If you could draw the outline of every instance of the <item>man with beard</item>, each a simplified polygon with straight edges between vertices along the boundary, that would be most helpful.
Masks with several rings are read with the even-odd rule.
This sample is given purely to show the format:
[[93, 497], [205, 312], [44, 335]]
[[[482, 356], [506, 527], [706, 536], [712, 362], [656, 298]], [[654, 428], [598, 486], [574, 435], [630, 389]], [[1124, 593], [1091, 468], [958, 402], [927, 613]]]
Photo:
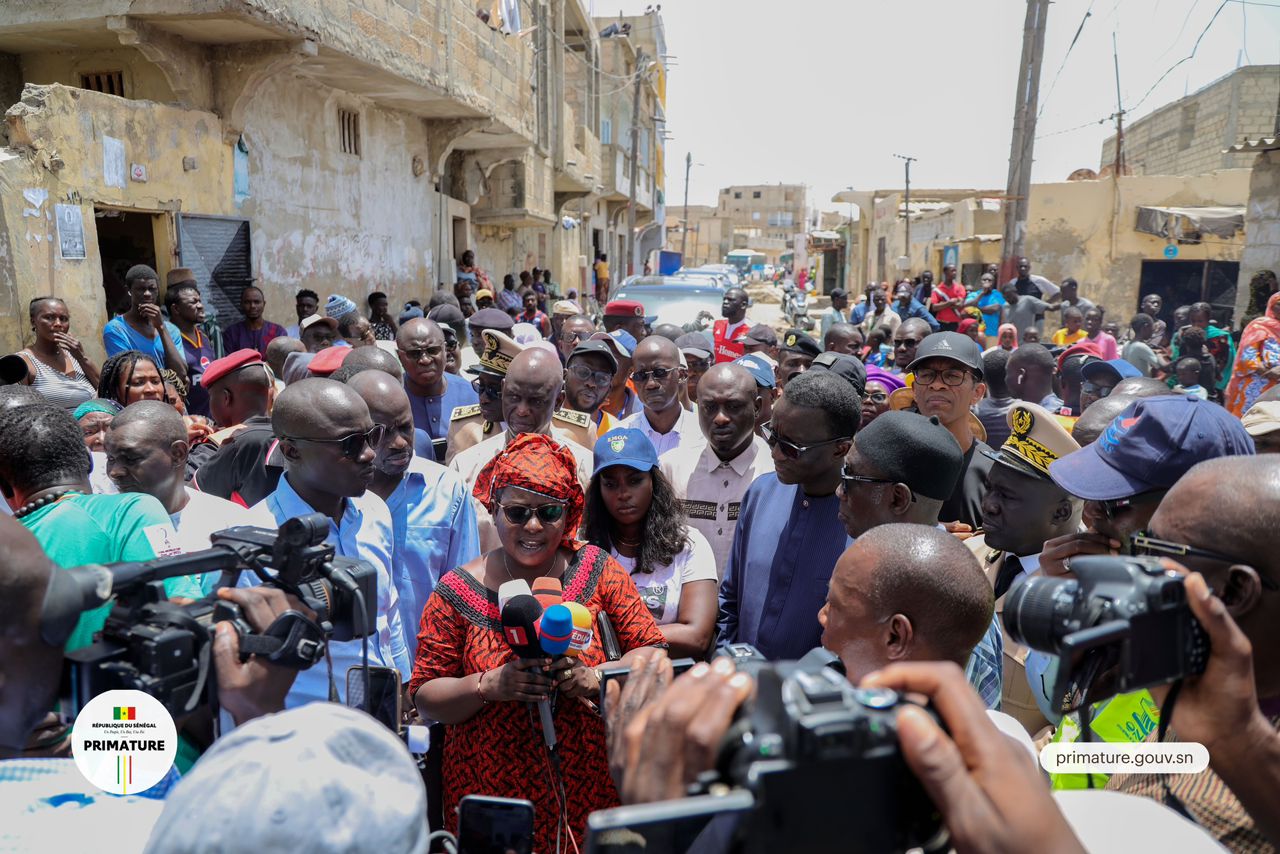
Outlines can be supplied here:
[[249, 348], [257, 350], [261, 356], [265, 356], [267, 345], [275, 338], [288, 335], [284, 327], [264, 319], [265, 305], [265, 297], [260, 289], [252, 285], [242, 289], [239, 306], [244, 319], [226, 327], [223, 331], [224, 349], [228, 352]]
[[414, 424], [409, 400], [399, 381], [382, 371], [367, 370], [353, 376], [347, 383], [367, 404], [374, 424], [383, 428], [383, 440], [377, 448], [370, 491], [385, 501], [390, 512], [394, 535], [392, 556], [401, 617], [410, 658], [416, 654], [418, 628], [425, 605], [441, 575], [480, 556], [476, 516], [464, 483], [456, 472], [414, 454]]
[[800, 329], [788, 329], [784, 336], [779, 351], [780, 357], [776, 370], [777, 384], [784, 387], [792, 380], [807, 371], [814, 360], [822, 351], [814, 340]]
[[404, 384], [412, 405], [416, 427], [427, 432], [434, 444], [437, 459], [445, 459], [450, 417], [456, 407], [476, 404], [479, 400], [476, 391], [462, 378], [445, 371], [446, 352], [443, 333], [435, 322], [424, 319], [414, 319], [400, 327], [396, 336], [396, 344], [400, 360], [405, 372]]
[[765, 439], [771, 449], [775, 472], [760, 475], [745, 493], [721, 589], [720, 643], [751, 643], [771, 660], [799, 658], [819, 644], [822, 630], [817, 620], [835, 564], [849, 542], [838, 515], [839, 500], [836, 495], [843, 461], [860, 423], [860, 402], [850, 383], [826, 370], [799, 375], [788, 384], [774, 410], [772, 422], [765, 427]]
[[699, 428], [697, 416], [682, 406], [679, 399], [680, 386], [687, 382], [687, 370], [680, 366], [680, 352], [675, 343], [655, 334], [638, 343], [633, 356], [632, 379], [644, 405], [643, 410], [623, 421], [622, 427], [639, 429], [652, 443], [659, 456], [680, 447], [700, 445], [705, 441]]
[[721, 308], [722, 318], [715, 321], [712, 329], [715, 363], [731, 362], [745, 354], [745, 346], [743, 342], [750, 328], [746, 318], [746, 312], [749, 302], [749, 298], [745, 290], [739, 287], [732, 287], [725, 291]]
[[[990, 484], [982, 503], [983, 532], [964, 542], [980, 560], [995, 592], [997, 614], [1002, 614], [1005, 594], [1020, 575], [1037, 573], [1045, 542], [1079, 530], [1082, 504], [1054, 482], [1049, 474], [1050, 464], [1080, 448], [1052, 414], [1035, 404], [1017, 403], [1009, 412], [1010, 435], [998, 453], [986, 451], [996, 463], [990, 468]], [[1003, 687], [1001, 710], [1017, 719], [1032, 737], [1049, 725], [1037, 701], [1037, 695], [1025, 666], [1030, 650], [1006, 637], [1004, 648]]]
[[[353, 389], [328, 379], [312, 378], [289, 385], [281, 394], [272, 412], [272, 425], [286, 469], [275, 491], [252, 509], [264, 527], [277, 527], [293, 517], [322, 512], [329, 519], [327, 542], [335, 547], [336, 555], [369, 561], [377, 573], [376, 632], [367, 639], [370, 666], [396, 667], [406, 682], [411, 669], [393, 569], [395, 538], [391, 514], [382, 498], [367, 491], [375, 473], [374, 462], [384, 429], [374, 423], [367, 405]], [[317, 665], [300, 673], [285, 701], [291, 707], [330, 699], [329, 668]], [[339, 702], [345, 702], [347, 669], [364, 664], [361, 639], [329, 642], [328, 646]]]
[[338, 334], [338, 321], [326, 315], [316, 313], [304, 318], [300, 321], [300, 340], [308, 354], [315, 354], [334, 345]]
[[[769, 446], [755, 432], [757, 413], [761, 410], [763, 397], [772, 394], [772, 389], [761, 388], [752, 373], [739, 362], [713, 366], [703, 378], [697, 417], [706, 445], [680, 447], [660, 458], [659, 465], [682, 503], [690, 526], [701, 532], [712, 546], [719, 578], [724, 575], [744, 495], [756, 478], [775, 469]], [[762, 363], [759, 368], [772, 380], [772, 373]]]
[[459, 453], [506, 429], [502, 419], [502, 386], [510, 363], [524, 348], [504, 333], [491, 330], [482, 330], [486, 346], [477, 364], [466, 371], [476, 377], [471, 384], [478, 397], [478, 403], [456, 407], [452, 410], [447, 441], [448, 451], [444, 459], [446, 466]]
[[618, 368], [618, 360], [612, 347], [602, 340], [586, 340], [577, 345], [569, 356], [566, 366], [564, 384], [567, 409], [588, 415], [590, 420], [589, 444], [593, 447], [598, 438], [621, 424], [619, 420], [604, 410], [602, 406], [609, 393]]

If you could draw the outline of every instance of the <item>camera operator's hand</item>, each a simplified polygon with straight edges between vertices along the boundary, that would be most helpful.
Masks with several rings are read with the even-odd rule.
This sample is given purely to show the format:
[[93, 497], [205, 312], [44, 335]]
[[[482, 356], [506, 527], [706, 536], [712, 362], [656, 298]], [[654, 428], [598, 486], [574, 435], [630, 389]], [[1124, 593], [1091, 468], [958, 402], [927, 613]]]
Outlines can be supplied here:
[[629, 653], [630, 674], [622, 688], [617, 681], [610, 682], [606, 690], [607, 725], [606, 735], [611, 775], [619, 792], [623, 789], [623, 778], [629, 762], [624, 732], [639, 712], [664, 693], [672, 680], [673, 672], [669, 657], [663, 649], [645, 647]]
[[[216, 673], [219, 701], [238, 726], [259, 716], [283, 710], [284, 700], [299, 671], [272, 664], [258, 656], [250, 656], [248, 661], [241, 662], [239, 638], [233, 626], [227, 622], [218, 622], [213, 643], [213, 657]], [[294, 597], [276, 588], [259, 586], [246, 588], [219, 588], [217, 598], [239, 605], [246, 620], [255, 632], [264, 632], [285, 610], [297, 610], [314, 621], [316, 614]]]
[[1117, 541], [1104, 535], [1092, 532], [1074, 532], [1045, 541], [1039, 563], [1042, 573], [1047, 576], [1059, 577], [1072, 576], [1069, 565], [1071, 558], [1079, 556], [1108, 555], [1117, 555], [1122, 545]]
[[[672, 683], [670, 687], [652, 702], [640, 708], [624, 727], [621, 744], [615, 741], [614, 753], [621, 747], [625, 754], [619, 790], [623, 803], [642, 803], [683, 797], [689, 785], [703, 772], [713, 767], [718, 749], [738, 707], [751, 693], [754, 683], [746, 674], [735, 673], [733, 661], [719, 657], [713, 664], [699, 663]], [[663, 666], [660, 661], [653, 675], [661, 672]], [[611, 766], [619, 761], [616, 756], [611, 756]]]
[[480, 693], [485, 700], [491, 702], [502, 702], [515, 701], [523, 702], [544, 700], [551, 692], [553, 688], [552, 680], [543, 675], [539, 671], [551, 665], [551, 659], [514, 659], [501, 667], [487, 671], [480, 678]]
[[895, 664], [867, 676], [861, 684], [926, 695], [950, 732], [944, 731], [923, 709], [906, 703], [897, 712], [898, 739], [905, 759], [943, 815], [955, 849], [960, 852], [1000, 852], [1025, 851], [1084, 852], [1052, 797], [1041, 773], [1019, 745], [998, 730], [958, 666], [949, 662], [907, 662]]

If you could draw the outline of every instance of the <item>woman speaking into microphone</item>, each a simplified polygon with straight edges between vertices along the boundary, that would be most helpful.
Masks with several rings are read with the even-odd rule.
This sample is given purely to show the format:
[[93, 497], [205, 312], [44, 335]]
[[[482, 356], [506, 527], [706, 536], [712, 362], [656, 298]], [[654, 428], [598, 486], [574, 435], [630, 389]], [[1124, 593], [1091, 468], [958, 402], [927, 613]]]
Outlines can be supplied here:
[[[596, 668], [605, 662], [605, 653], [597, 643], [574, 658], [518, 658], [503, 633], [498, 591], [504, 583], [553, 578], [560, 580], [564, 601], [581, 603], [595, 618], [606, 613], [623, 652], [663, 644], [663, 637], [627, 573], [603, 549], [575, 540], [585, 502], [571, 452], [541, 434], [522, 434], [481, 470], [473, 494], [491, 513], [502, 546], [442, 576], [424, 610], [410, 689], [421, 716], [447, 725], [443, 753], [443, 812], [448, 829], [456, 831], [456, 806], [467, 793], [532, 800], [535, 806], [534, 850], [553, 852], [558, 836], [564, 849], [570, 833], [582, 844], [588, 813], [618, 805], [618, 796], [609, 775], [604, 723], [585, 701], [600, 690]], [[553, 703], [558, 761], [552, 762], [532, 703], [546, 699]], [[560, 784], [565, 794], [562, 810], [558, 792]]]

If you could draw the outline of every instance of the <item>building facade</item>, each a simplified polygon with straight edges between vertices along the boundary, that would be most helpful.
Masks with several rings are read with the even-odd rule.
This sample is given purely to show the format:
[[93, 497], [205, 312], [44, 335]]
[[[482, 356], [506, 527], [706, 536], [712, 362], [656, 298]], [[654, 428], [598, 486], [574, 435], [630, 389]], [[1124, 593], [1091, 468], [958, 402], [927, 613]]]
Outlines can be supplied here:
[[779, 264], [782, 255], [794, 251], [797, 235], [803, 235], [808, 231], [806, 189], [804, 185], [780, 184], [762, 185], [736, 185], [720, 189], [717, 207], [718, 215], [728, 220], [732, 233], [733, 249], [751, 249], [763, 253], [771, 264]]

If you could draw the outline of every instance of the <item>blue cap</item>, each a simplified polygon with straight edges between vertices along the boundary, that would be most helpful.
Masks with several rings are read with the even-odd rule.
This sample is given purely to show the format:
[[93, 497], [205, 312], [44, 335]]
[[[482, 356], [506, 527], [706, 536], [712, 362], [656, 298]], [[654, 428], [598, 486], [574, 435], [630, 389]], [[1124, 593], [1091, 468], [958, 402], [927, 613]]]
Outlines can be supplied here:
[[1081, 375], [1084, 380], [1093, 381], [1100, 379], [1110, 378], [1114, 384], [1125, 378], [1143, 376], [1142, 372], [1136, 367], [1124, 359], [1103, 360], [1087, 361], [1081, 370]]
[[594, 448], [594, 475], [611, 466], [622, 465], [640, 471], [648, 471], [658, 466], [658, 457], [655, 447], [644, 433], [634, 428], [616, 428], [601, 436], [597, 441]]
[[1050, 464], [1049, 474], [1056, 483], [1071, 494], [1087, 500], [1104, 501], [1129, 497], [1148, 491], [1169, 488], [1197, 463], [1218, 457], [1255, 454], [1253, 442], [1239, 420], [1222, 407], [1190, 396], [1163, 396], [1138, 400], [1117, 416], [1095, 442]]
[[747, 354], [732, 362], [745, 368], [753, 377], [760, 388], [776, 388], [776, 377], [772, 366], [762, 358], [755, 354]]
[[629, 356], [634, 351], [637, 345], [636, 339], [628, 332], [622, 329], [616, 329], [608, 334], [624, 346]]

